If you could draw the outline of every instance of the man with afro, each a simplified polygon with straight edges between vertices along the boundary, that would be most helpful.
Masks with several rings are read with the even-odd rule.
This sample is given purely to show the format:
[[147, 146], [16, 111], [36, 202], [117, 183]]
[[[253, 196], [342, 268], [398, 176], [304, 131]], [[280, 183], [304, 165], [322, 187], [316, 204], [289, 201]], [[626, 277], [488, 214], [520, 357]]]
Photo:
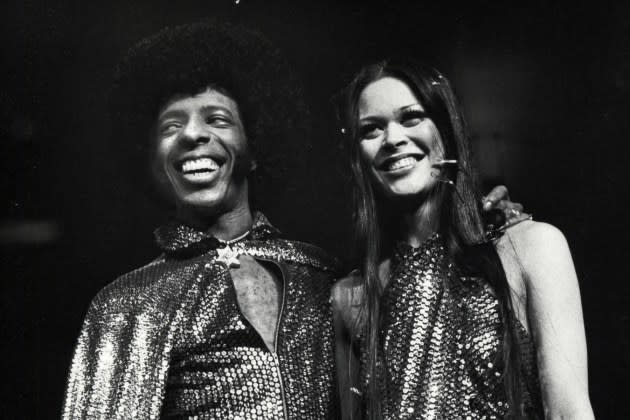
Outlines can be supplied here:
[[124, 275], [100, 291], [90, 305], [74, 353], [63, 410], [63, 419], [92, 418], [145, 419], [167, 418], [298, 419], [336, 418], [338, 414], [333, 347], [333, 331], [329, 295], [338, 264], [315, 246], [283, 239], [262, 214], [252, 211], [252, 200], [258, 198], [264, 181], [275, 183], [288, 179], [283, 164], [299, 159], [300, 116], [304, 111], [294, 79], [276, 48], [258, 33], [225, 23], [205, 22], [166, 29], [138, 43], [124, 57], [117, 72], [110, 104], [116, 152], [131, 181], [143, 186], [146, 181], [174, 207], [176, 218], [154, 232], [163, 254], [149, 264]]

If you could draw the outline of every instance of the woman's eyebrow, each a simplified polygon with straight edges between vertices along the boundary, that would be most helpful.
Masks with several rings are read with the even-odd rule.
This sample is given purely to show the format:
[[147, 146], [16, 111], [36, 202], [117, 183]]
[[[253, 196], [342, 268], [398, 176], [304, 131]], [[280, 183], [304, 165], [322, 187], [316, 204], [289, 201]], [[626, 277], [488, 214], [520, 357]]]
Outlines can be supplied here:
[[412, 103], [414, 104], [407, 105], [399, 108], [397, 112], [399, 113], [404, 112], [410, 109], [416, 108], [420, 108], [417, 110], [425, 112], [424, 111], [424, 110], [420, 103]]
[[[398, 116], [399, 115], [410, 109], [416, 108], [420, 108], [417, 110], [420, 111], [425, 112], [420, 103], [411, 103], [413, 104], [405, 105], [403, 106], [394, 111], [394, 114]], [[366, 115], [359, 118], [359, 122], [364, 121], [369, 121], [378, 120], [382, 119], [382, 117], [378, 115]]]
[[376, 121], [383, 119], [381, 118], [383, 117], [372, 115], [366, 115], [368, 116], [361, 117], [359, 118], [359, 122]]

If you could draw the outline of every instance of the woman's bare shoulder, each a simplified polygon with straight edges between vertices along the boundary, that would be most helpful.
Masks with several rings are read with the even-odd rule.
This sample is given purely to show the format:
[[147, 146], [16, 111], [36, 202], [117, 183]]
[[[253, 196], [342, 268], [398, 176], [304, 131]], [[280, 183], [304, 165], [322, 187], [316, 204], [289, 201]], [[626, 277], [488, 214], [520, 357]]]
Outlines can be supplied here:
[[497, 249], [503, 260], [513, 260], [518, 262], [525, 281], [543, 281], [551, 277], [544, 273], [551, 273], [568, 264], [573, 265], [567, 241], [563, 233], [556, 227], [547, 223], [531, 221], [525, 221], [508, 229], [504, 235], [497, 241]]
[[547, 223], [534, 221], [524, 221], [508, 229], [505, 233], [497, 242], [497, 249], [513, 250], [511, 251], [521, 253], [524, 258], [530, 255], [540, 256], [541, 253], [561, 248], [567, 247], [566, 239], [563, 233], [559, 229], [552, 225]]
[[507, 229], [505, 234], [498, 240], [499, 244], [509, 240], [525, 247], [534, 246], [554, 246], [561, 242], [566, 242], [563, 233], [556, 227], [548, 223], [528, 220], [517, 224]]

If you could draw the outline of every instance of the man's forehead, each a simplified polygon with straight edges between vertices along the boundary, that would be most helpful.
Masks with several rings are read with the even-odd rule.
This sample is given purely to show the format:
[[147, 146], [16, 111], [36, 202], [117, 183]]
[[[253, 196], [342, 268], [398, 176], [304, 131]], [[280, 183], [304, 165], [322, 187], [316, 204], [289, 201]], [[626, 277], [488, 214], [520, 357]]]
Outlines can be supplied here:
[[216, 107], [225, 108], [229, 110], [238, 112], [238, 105], [234, 99], [228, 95], [226, 91], [212, 87], [208, 87], [198, 93], [194, 94], [175, 94], [169, 98], [160, 110], [159, 115], [172, 110], [179, 109], [210, 107]]

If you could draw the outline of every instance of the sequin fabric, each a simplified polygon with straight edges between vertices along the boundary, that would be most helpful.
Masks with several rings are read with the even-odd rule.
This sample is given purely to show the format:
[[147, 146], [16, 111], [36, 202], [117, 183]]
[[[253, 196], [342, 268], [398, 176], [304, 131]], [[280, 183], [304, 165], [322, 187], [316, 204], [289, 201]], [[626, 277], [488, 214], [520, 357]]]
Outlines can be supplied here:
[[[378, 371], [384, 419], [504, 419], [509, 412], [502, 382], [502, 366], [500, 352], [503, 329], [499, 314], [499, 303], [483, 279], [460, 276], [451, 263], [440, 236], [436, 234], [417, 249], [400, 243], [393, 254], [391, 277], [382, 297], [382, 322], [380, 332], [381, 354]], [[540, 410], [539, 390], [532, 345], [524, 329], [520, 328], [524, 377], [526, 381], [525, 410], [534, 419]]]
[[338, 413], [333, 355], [331, 312], [329, 301], [331, 283], [338, 265], [318, 248], [306, 244], [279, 239], [277, 231], [258, 213], [250, 234], [238, 243], [239, 251], [277, 265], [283, 277], [283, 294], [275, 352], [269, 351], [261, 338], [240, 312], [228, 268], [217, 260], [219, 241], [184, 225], [170, 224], [156, 231], [157, 241], [165, 254], [150, 264], [123, 276], [102, 290], [90, 305], [73, 357], [63, 410], [63, 419], [105, 418], [112, 419], [202, 418], [248, 419], [313, 419], [336, 418]]

